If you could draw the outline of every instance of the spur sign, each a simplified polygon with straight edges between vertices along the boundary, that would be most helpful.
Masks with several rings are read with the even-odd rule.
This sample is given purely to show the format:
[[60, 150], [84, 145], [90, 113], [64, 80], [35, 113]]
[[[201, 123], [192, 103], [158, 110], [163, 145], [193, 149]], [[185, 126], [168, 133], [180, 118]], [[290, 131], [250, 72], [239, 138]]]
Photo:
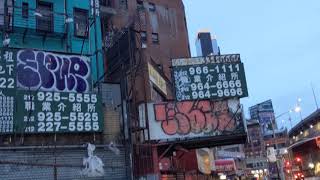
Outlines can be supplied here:
[[89, 62], [89, 58], [84, 56], [68, 55], [58, 54], [49, 52], [37, 51], [27, 49], [23, 49], [16, 52], [17, 68], [17, 84], [19, 88], [26, 89], [38, 89], [46, 91], [74, 92], [82, 93], [90, 91], [91, 82], [90, 84], [90, 74], [91, 74]]
[[21, 133], [54, 133], [77, 132], [101, 132], [103, 128], [103, 118], [101, 98], [96, 94], [91, 92], [91, 71], [89, 58], [84, 56], [71, 55], [26, 49], [18, 49], [2, 48], [0, 52], [0, 134]]

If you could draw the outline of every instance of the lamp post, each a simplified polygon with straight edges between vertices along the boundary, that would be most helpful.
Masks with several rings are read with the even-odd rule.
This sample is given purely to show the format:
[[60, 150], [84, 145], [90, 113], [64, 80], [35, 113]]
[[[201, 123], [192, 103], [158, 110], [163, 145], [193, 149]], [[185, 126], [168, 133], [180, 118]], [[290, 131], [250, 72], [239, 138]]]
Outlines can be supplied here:
[[301, 122], [303, 119], [302, 120], [301, 106], [301, 100], [302, 102], [301, 98], [298, 98], [297, 100], [297, 104], [295, 108], [294, 107], [294, 111], [298, 113], [299, 112]]

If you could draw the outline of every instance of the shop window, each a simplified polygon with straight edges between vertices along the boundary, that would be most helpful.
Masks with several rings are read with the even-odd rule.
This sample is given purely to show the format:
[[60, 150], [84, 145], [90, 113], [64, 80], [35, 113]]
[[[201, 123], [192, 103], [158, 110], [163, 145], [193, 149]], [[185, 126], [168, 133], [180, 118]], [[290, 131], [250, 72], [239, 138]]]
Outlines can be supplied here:
[[152, 41], [154, 44], [158, 44], [159, 42], [159, 37], [158, 33], [152, 33]]
[[22, 4], [22, 17], [24, 18], [28, 18], [28, 11], [29, 7], [28, 3], [24, 2]]
[[79, 9], [75, 8], [74, 11], [74, 32], [75, 36], [79, 37], [86, 38], [88, 33], [87, 34], [88, 24], [88, 12], [87, 10]]
[[53, 26], [54, 28], [53, 19], [53, 4], [48, 2], [46, 2], [38, 1], [37, 6], [36, 15], [35, 13], [36, 19], [36, 26], [38, 31], [49, 32], [53, 32]]
[[142, 43], [143, 42], [147, 42], [147, 35], [146, 31], [141, 31], [140, 33]]
[[156, 11], [156, 7], [154, 3], [149, 3], [149, 11], [154, 12]]
[[113, 9], [114, 5], [114, 0], [100, 0], [100, 5], [103, 6], [112, 7]]

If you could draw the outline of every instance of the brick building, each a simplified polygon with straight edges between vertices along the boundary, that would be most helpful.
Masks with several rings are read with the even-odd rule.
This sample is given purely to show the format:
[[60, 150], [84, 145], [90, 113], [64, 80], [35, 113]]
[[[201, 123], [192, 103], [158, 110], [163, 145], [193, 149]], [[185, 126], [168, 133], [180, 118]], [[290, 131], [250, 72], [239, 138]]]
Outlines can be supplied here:
[[[158, 147], [156, 142], [149, 141], [148, 122], [146, 119], [147, 103], [170, 100], [174, 98], [174, 91], [171, 78], [171, 59], [182, 57], [190, 57], [190, 52], [184, 7], [182, 0], [151, 0], [147, 1], [137, 0], [120, 1], [110, 0], [105, 1], [100, 1], [101, 5], [102, 20], [102, 30], [104, 46], [106, 71], [104, 78], [105, 82], [111, 82], [120, 83], [123, 100], [123, 104], [124, 118], [124, 127], [128, 127], [128, 131], [125, 134], [127, 144], [131, 144], [131, 151], [133, 159], [132, 167], [134, 171], [134, 177], [143, 177], [148, 178], [160, 176], [160, 169], [165, 170], [165, 166], [159, 166], [160, 159], [169, 160], [162, 157], [166, 155], [166, 147]], [[188, 164], [183, 159], [187, 160], [185, 155], [178, 163], [187, 168]], [[176, 152], [177, 156], [182, 157], [183, 152]], [[194, 150], [188, 153], [194, 154]]]
[[[169, 99], [173, 98], [173, 92], [171, 78], [171, 59], [181, 57], [190, 57], [190, 52], [184, 7], [182, 0], [152, 0], [148, 1], [136, 0], [120, 1], [110, 0], [106, 0], [107, 8], [101, 7], [103, 14], [105, 8], [108, 13], [102, 20], [102, 29], [105, 47], [107, 56], [106, 61], [106, 66], [112, 64], [115, 57], [112, 49], [119, 38], [124, 31], [129, 28], [132, 34], [135, 47], [132, 52], [137, 60], [141, 61], [139, 67], [141, 72], [136, 76], [134, 92], [138, 101], [153, 101]], [[165, 85], [150, 79], [148, 70], [152, 68]], [[106, 78], [116, 82], [116, 70], [109, 66], [109, 71]], [[151, 67], [147, 68], [149, 63]], [[154, 83], [148, 83], [150, 80]]]
[[248, 139], [247, 143], [245, 145], [246, 163], [248, 171], [248, 173], [251, 173], [251, 171], [261, 170], [263, 171], [268, 168], [267, 160], [266, 155], [265, 145], [260, 125], [258, 121], [259, 120], [249, 120], [248, 122], [247, 120]]

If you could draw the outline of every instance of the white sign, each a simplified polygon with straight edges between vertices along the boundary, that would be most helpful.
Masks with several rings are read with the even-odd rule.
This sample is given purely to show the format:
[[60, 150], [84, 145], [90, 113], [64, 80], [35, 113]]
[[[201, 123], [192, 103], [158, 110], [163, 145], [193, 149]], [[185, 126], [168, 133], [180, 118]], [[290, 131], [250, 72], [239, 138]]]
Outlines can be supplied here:
[[13, 132], [13, 121], [14, 103], [14, 97], [6, 96], [0, 90], [0, 133], [8, 133]]
[[99, 0], [91, 0], [91, 12], [92, 16], [98, 16], [96, 17], [100, 16], [100, 7]]
[[235, 132], [240, 133], [245, 133], [242, 116], [242, 110], [237, 108], [239, 104], [239, 100], [217, 101], [202, 100], [201, 101], [168, 102], [155, 104], [150, 102], [147, 107], [148, 115], [148, 120], [150, 136], [150, 140], [166, 140], [170, 139], [174, 140], [178, 138], [182, 139], [186, 138], [205, 137], [224, 135], [224, 133], [229, 134], [229, 135]]

